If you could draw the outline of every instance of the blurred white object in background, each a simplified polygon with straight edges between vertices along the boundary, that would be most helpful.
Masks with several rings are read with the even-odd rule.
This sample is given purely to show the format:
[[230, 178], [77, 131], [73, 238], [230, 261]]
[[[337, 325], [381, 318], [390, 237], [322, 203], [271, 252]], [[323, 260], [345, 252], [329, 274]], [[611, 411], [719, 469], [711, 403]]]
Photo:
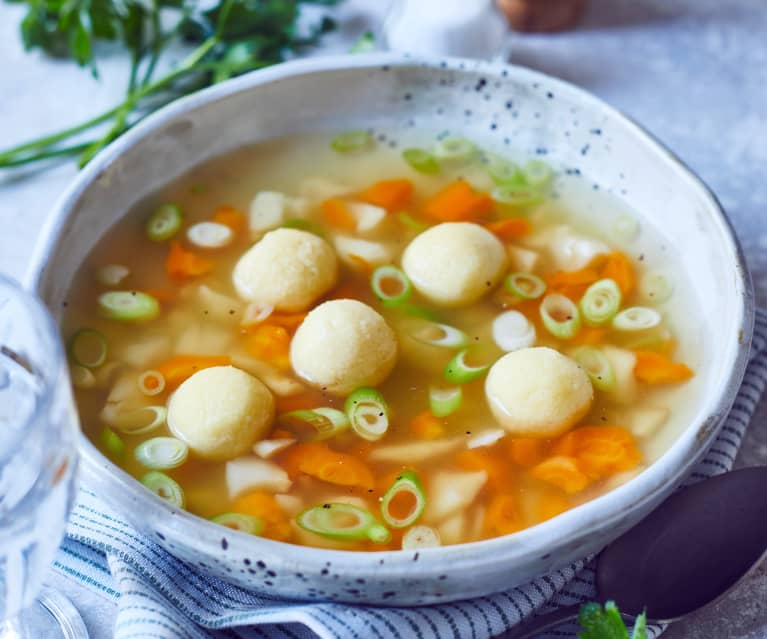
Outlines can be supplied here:
[[454, 56], [486, 59], [507, 57], [509, 29], [505, 18], [497, 9], [493, 0], [393, 0], [383, 26], [385, 42], [389, 49], [413, 54], [439, 56]]

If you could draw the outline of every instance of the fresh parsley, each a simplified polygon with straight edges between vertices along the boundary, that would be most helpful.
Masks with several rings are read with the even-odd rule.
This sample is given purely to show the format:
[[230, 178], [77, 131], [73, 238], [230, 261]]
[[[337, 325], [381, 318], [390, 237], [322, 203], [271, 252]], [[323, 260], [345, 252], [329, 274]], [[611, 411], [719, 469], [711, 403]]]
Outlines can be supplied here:
[[646, 615], [645, 611], [636, 618], [633, 630], [630, 634], [614, 601], [608, 601], [603, 607], [598, 603], [587, 603], [580, 608], [579, 621], [583, 631], [578, 634], [579, 639], [647, 639]]
[[[131, 70], [124, 100], [115, 107], [80, 124], [0, 152], [0, 169], [57, 157], [78, 155], [81, 167], [107, 144], [158, 107], [176, 98], [243, 73], [280, 62], [306, 47], [316, 44], [322, 35], [334, 28], [334, 21], [322, 14], [304, 29], [299, 29], [299, 15], [303, 4], [334, 5], [340, 0], [10, 0], [26, 6], [26, 14], [21, 23], [21, 36], [26, 49], [40, 49], [52, 56], [70, 58], [98, 75], [99, 44], [106, 42], [116, 43], [130, 54]], [[178, 43], [191, 49], [187, 57], [162, 76], [157, 78], [158, 62]], [[108, 128], [91, 139], [82, 140], [82, 133], [109, 122]]]

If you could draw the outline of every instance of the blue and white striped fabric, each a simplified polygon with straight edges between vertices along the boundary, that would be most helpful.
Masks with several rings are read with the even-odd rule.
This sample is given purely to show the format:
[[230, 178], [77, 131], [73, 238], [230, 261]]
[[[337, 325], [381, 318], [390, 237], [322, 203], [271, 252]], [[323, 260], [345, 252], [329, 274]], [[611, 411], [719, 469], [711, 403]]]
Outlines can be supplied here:
[[[528, 584], [497, 595], [461, 602], [420, 608], [398, 609], [278, 600], [251, 593], [204, 574], [173, 557], [118, 518], [87, 488], [82, 488], [68, 527], [68, 536], [59, 553], [55, 569], [94, 591], [116, 599], [118, 611], [114, 633], [115, 639], [168, 639], [251, 638], [308, 639], [318, 636], [324, 639], [396, 639], [412, 637], [418, 639], [487, 639], [511, 627], [524, 617], [556, 607], [586, 601], [594, 597], [594, 559], [585, 559]], [[744, 382], [728, 419], [710, 452], [689, 477], [689, 483], [730, 470], [749, 422], [767, 384], [767, 313], [759, 312], [751, 359]], [[544, 635], [542, 639], [576, 636], [577, 627], [570, 625]], [[651, 627], [649, 635], [654, 639], [664, 631], [661, 627]]]

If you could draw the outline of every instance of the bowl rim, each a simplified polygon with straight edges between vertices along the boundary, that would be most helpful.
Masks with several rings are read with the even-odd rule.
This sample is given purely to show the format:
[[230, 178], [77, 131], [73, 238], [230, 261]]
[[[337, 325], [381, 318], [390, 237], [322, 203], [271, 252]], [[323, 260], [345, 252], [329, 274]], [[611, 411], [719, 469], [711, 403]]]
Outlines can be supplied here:
[[[512, 64], [465, 59], [414, 56], [392, 53], [373, 53], [354, 56], [336, 55], [294, 60], [250, 73], [176, 100], [155, 112], [101, 151], [78, 175], [57, 202], [41, 232], [23, 283], [38, 292], [48, 258], [83, 193], [127, 150], [184, 113], [234, 95], [287, 78], [316, 73], [361, 69], [414, 67], [459, 73], [480, 73], [532, 83], [567, 94], [587, 108], [603, 113], [656, 153], [678, 179], [700, 194], [709, 214], [717, 224], [721, 241], [727, 242], [742, 291], [740, 313], [740, 339], [732, 367], [707, 416], [696, 426], [696, 415], [663, 454], [633, 480], [552, 519], [510, 535], [475, 542], [419, 550], [418, 573], [437, 574], [469, 565], [474, 569], [490, 562], [508, 564], [535, 555], [542, 559], [565, 541], [586, 540], [593, 530], [619, 524], [626, 511], [642, 508], [681, 482], [693, 464], [706, 452], [734, 401], [746, 368], [754, 322], [755, 306], [753, 288], [742, 249], [724, 209], [708, 186], [660, 141], [626, 115], [585, 90], [552, 76]], [[231, 548], [256, 557], [259, 553], [278, 557], [305, 570], [320, 570], [331, 560], [336, 570], [347, 570], [349, 575], [409, 571], [414, 569], [412, 552], [397, 550], [365, 552], [321, 549], [279, 542], [227, 530], [226, 537]], [[176, 508], [145, 490], [140, 483], [104, 456], [81, 432], [79, 446], [84, 473], [111, 485], [133, 500], [136, 511], [153, 515], [141, 519], [164, 522], [168, 530], [183, 527], [200, 532], [192, 542], [202, 547], [222, 542], [221, 526]]]

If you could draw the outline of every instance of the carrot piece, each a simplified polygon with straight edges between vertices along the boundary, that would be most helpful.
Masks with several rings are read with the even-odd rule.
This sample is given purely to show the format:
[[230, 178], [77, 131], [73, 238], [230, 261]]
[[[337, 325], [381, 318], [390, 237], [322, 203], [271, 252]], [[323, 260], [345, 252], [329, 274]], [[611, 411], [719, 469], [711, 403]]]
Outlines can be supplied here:
[[294, 445], [286, 451], [283, 457], [283, 466], [290, 476], [294, 477], [300, 472], [329, 483], [337, 485], [370, 489], [375, 489], [375, 477], [366, 464], [350, 454], [336, 452], [323, 443], [313, 442]]
[[217, 208], [212, 217], [213, 221], [228, 227], [236, 234], [242, 233], [247, 228], [247, 219], [244, 213], [234, 207], [225, 205]]
[[288, 518], [272, 494], [260, 491], [255, 491], [238, 497], [234, 502], [232, 508], [234, 512], [245, 514], [261, 518], [266, 525], [262, 536], [279, 541], [287, 541], [291, 535], [291, 526]]
[[600, 274], [600, 278], [609, 278], [614, 280], [618, 285], [624, 296], [629, 294], [634, 290], [636, 282], [635, 272], [630, 260], [624, 253], [616, 251], [607, 255], [601, 267]]
[[272, 313], [268, 318], [268, 323], [272, 325], [279, 326], [289, 330], [295, 330], [305, 319], [308, 313], [306, 312], [300, 312], [298, 313], [286, 313], [282, 314]]
[[226, 366], [230, 364], [230, 357], [224, 356], [176, 355], [158, 366], [155, 369], [162, 374], [165, 379], [167, 389], [171, 390], [176, 388], [184, 381], [200, 370], [207, 368], [218, 366]]
[[533, 438], [511, 438], [507, 440], [506, 446], [508, 453], [513, 463], [521, 466], [528, 467], [538, 464], [543, 458], [545, 453], [546, 443], [544, 440]]
[[582, 326], [581, 330], [572, 338], [568, 341], [572, 345], [594, 345], [600, 343], [607, 334], [607, 329], [596, 327]]
[[545, 521], [554, 517], [569, 509], [570, 505], [568, 500], [565, 496], [553, 492], [540, 495], [535, 506], [535, 511], [537, 522]]
[[291, 336], [284, 327], [270, 324], [260, 324], [253, 328], [247, 339], [247, 350], [257, 358], [268, 362], [281, 370], [289, 370], [291, 366], [290, 361], [290, 348]]
[[176, 241], [171, 241], [170, 246], [170, 250], [166, 262], [166, 270], [169, 276], [175, 280], [181, 280], [191, 277], [195, 277], [207, 274], [213, 269], [214, 265], [211, 261], [191, 251], [184, 249], [180, 243]]
[[571, 457], [559, 455], [549, 458], [537, 465], [530, 471], [530, 475], [535, 478], [560, 488], [569, 494], [580, 492], [586, 488], [590, 483], [590, 479], [579, 467], [577, 460]]
[[345, 202], [337, 198], [333, 198], [322, 202], [321, 207], [322, 215], [327, 223], [338, 228], [350, 231], [356, 230], [356, 220], [349, 210]]
[[276, 407], [277, 413], [282, 413], [305, 409], [313, 409], [318, 407], [327, 405], [327, 400], [319, 390], [307, 389], [306, 391], [295, 395], [287, 396], [275, 396]]
[[155, 288], [143, 291], [157, 300], [162, 304], [169, 303], [175, 301], [177, 295], [177, 291], [173, 289], [167, 288]]
[[504, 220], [489, 223], [484, 226], [502, 240], [510, 240], [522, 237], [530, 233], [532, 228], [530, 223], [527, 219], [521, 218], [512, 218]]
[[413, 193], [413, 185], [411, 181], [406, 179], [394, 179], [377, 182], [360, 193], [358, 197], [363, 201], [383, 208], [390, 212], [401, 209], [409, 203]]
[[488, 485], [495, 490], [509, 490], [513, 482], [511, 471], [505, 459], [490, 449], [485, 448], [481, 449], [471, 449], [462, 451], [456, 455], [455, 461], [458, 467], [464, 470], [474, 471], [483, 470], [487, 473], [488, 479]]
[[642, 456], [637, 447], [633, 435], [627, 430], [619, 426], [607, 425], [584, 426], [571, 431], [560, 438], [555, 444], [553, 449], [555, 454], [574, 458], [578, 460], [578, 467], [592, 479], [602, 478], [634, 468], [641, 462]]
[[511, 494], [501, 493], [494, 496], [490, 501], [486, 510], [483, 525], [484, 532], [489, 536], [498, 536], [510, 534], [522, 529], [522, 525], [517, 506], [515, 497]]
[[648, 384], [661, 384], [681, 382], [691, 378], [694, 374], [692, 370], [684, 364], [675, 362], [662, 354], [650, 351], [635, 351], [636, 357], [636, 362], [634, 370], [634, 375], [638, 380]]
[[490, 212], [493, 207], [492, 199], [485, 194], [477, 191], [467, 182], [461, 178], [450, 184], [434, 195], [426, 203], [422, 212], [429, 217], [443, 221], [467, 221], [479, 218]]
[[445, 421], [435, 417], [428, 409], [416, 415], [410, 422], [409, 426], [410, 430], [418, 439], [427, 440], [435, 440], [445, 435]]

